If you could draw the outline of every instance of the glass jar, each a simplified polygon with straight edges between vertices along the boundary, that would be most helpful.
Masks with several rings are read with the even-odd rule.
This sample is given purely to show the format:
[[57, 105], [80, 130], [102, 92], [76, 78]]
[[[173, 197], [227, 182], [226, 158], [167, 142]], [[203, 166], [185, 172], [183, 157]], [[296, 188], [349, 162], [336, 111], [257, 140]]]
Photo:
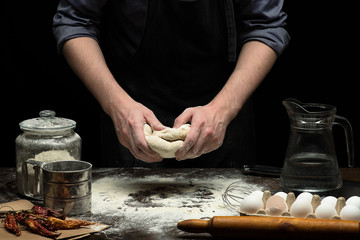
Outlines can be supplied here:
[[62, 160], [81, 160], [81, 138], [74, 130], [76, 126], [76, 122], [70, 119], [55, 117], [55, 112], [50, 110], [45, 110], [40, 112], [40, 117], [30, 119], [20, 122], [19, 127], [23, 131], [16, 139], [16, 175], [17, 189], [20, 194], [29, 197], [37, 199], [42, 199], [42, 173], [38, 174], [40, 179], [34, 182], [34, 171], [41, 171], [40, 167], [43, 162], [57, 161]]

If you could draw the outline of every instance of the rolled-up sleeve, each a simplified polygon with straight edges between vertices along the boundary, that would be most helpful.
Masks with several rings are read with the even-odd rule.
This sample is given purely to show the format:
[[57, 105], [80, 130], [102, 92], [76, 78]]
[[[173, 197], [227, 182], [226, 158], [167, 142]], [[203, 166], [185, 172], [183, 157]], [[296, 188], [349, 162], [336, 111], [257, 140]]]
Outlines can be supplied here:
[[78, 37], [90, 37], [98, 41], [99, 37], [99, 26], [101, 18], [103, 5], [104, 6], [107, 0], [60, 0], [55, 16], [53, 18], [53, 34], [55, 38], [57, 45], [58, 52], [61, 53], [62, 47], [65, 42], [70, 39]]
[[287, 14], [282, 11], [283, 4], [283, 0], [237, 0], [235, 6], [235, 13], [237, 25], [238, 38], [237, 39], [240, 46], [249, 41], [254, 40], [260, 41], [266, 44], [274, 50], [279, 56], [281, 54], [288, 44], [291, 38], [285, 28], [286, 24]]

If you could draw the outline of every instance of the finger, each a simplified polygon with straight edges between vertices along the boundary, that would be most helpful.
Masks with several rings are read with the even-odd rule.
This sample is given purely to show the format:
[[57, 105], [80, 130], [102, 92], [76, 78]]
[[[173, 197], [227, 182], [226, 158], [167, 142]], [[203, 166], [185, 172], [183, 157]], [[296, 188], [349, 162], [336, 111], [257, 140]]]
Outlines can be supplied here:
[[135, 157], [138, 159], [149, 163], [154, 162], [158, 162], [162, 161], [162, 159], [160, 155], [149, 148], [145, 140], [145, 143], [136, 143], [136, 141], [133, 142], [135, 143], [131, 143], [131, 147], [129, 149], [134, 156]]
[[144, 116], [145, 118], [144, 122], [150, 125], [152, 129], [157, 130], [161, 130], [166, 128], [166, 126], [165, 126], [157, 119], [155, 115], [151, 112], [152, 113]]
[[163, 160], [161, 156], [157, 153], [151, 149], [150, 149], [148, 145], [146, 144], [145, 150], [141, 149], [142, 148], [137, 148], [137, 150], [136, 157], [146, 162], [159, 162]]
[[163, 159], [159, 156], [161, 155], [155, 154], [155, 156], [150, 156], [142, 152], [135, 152], [131, 151], [131, 152], [134, 156], [136, 158], [144, 162], [151, 163], [157, 162], [161, 162]]
[[204, 154], [206, 153], [205, 147], [204, 146], [200, 144], [196, 144], [190, 149], [189, 149], [183, 157], [178, 159], [179, 160], [191, 159], [199, 157]]
[[182, 160], [186, 159], [190, 157], [193, 157], [193, 152], [192, 154], [191, 150], [196, 144], [197, 143], [200, 136], [200, 129], [196, 127], [191, 127], [190, 131], [187, 136], [182, 147], [182, 148], [179, 149], [175, 154], [177, 160]]
[[143, 124], [140, 128], [138, 127], [132, 129], [130, 140], [130, 147], [129, 149], [136, 158], [146, 162], [157, 162], [162, 161], [162, 159], [159, 154], [150, 149], [145, 139], [145, 134], [143, 128]]
[[182, 160], [187, 159], [196, 158], [204, 154], [208, 153], [217, 149], [222, 145], [223, 140], [224, 136], [219, 136], [213, 133], [213, 132], [214, 131], [209, 128], [201, 128], [201, 133], [200, 131], [199, 136], [194, 145], [189, 149], [188, 149], [184, 155], [175, 155], [178, 156], [178, 160]]
[[173, 128], [177, 128], [186, 123], [192, 122], [191, 121], [194, 111], [194, 109], [192, 108], [187, 108], [189, 109], [185, 109], [184, 112], [177, 117], [174, 122]]

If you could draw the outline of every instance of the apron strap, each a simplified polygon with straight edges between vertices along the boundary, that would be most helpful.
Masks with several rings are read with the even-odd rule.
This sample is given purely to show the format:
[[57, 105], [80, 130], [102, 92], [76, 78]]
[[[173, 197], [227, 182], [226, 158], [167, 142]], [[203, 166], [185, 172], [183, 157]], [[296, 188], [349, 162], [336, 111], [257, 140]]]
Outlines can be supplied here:
[[233, 1], [231, 0], [224, 0], [225, 10], [225, 14], [227, 26], [228, 34], [228, 61], [231, 62], [235, 62], [236, 60], [236, 37], [237, 39], [236, 33], [236, 29], [234, 11]]

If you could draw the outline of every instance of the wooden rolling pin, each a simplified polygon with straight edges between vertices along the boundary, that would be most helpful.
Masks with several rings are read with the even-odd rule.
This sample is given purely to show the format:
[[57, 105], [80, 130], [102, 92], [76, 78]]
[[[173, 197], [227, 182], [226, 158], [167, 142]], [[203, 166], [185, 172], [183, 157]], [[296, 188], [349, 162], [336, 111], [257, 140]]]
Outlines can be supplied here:
[[192, 219], [182, 221], [177, 224], [178, 229], [188, 232], [195, 233], [210, 233], [213, 237], [218, 238], [264, 239], [270, 239], [274, 238], [279, 239], [315, 239], [319, 240], [340, 239], [360, 239], [360, 222], [356, 221], [339, 220], [331, 219], [309, 219], [303, 218], [281, 217], [251, 216], [215, 216], [209, 220]]

